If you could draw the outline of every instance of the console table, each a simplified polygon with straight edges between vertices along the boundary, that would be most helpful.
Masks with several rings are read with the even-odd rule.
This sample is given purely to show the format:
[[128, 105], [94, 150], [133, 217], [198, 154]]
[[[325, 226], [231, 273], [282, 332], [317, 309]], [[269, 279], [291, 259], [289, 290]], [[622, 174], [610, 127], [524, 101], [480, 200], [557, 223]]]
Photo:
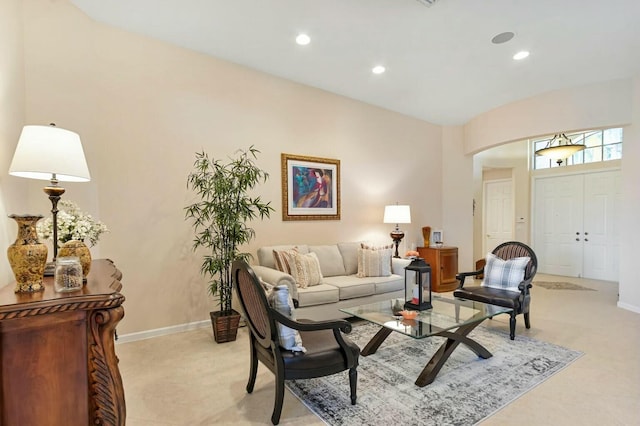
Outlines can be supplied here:
[[109, 259], [93, 260], [86, 285], [79, 291], [67, 293], [56, 293], [53, 288], [53, 277], [44, 277], [44, 292], [29, 294], [14, 294], [14, 283], [9, 283], [0, 290], [0, 425], [124, 425], [126, 412], [123, 386], [114, 349], [115, 327], [125, 314], [122, 305], [125, 299], [120, 293], [122, 274]]

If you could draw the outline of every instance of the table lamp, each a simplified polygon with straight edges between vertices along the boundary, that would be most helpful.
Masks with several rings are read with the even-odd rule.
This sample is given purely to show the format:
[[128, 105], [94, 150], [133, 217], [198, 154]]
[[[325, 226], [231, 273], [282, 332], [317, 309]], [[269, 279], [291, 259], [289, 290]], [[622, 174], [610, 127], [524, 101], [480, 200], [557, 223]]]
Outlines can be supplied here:
[[395, 223], [396, 225], [394, 230], [390, 234], [391, 237], [395, 245], [395, 258], [399, 258], [398, 248], [399, 244], [404, 236], [404, 232], [399, 229], [399, 223], [411, 223], [410, 212], [410, 206], [406, 205], [395, 205], [389, 205], [385, 207], [383, 222], [386, 223]]
[[[53, 261], [55, 262], [58, 248], [57, 227], [57, 205], [65, 189], [58, 185], [59, 182], [86, 182], [91, 180], [80, 138], [77, 133], [57, 127], [52, 124], [48, 126], [34, 125], [25, 125], [22, 131], [9, 169], [9, 175], [33, 179], [50, 180], [50, 185], [43, 188], [52, 203], [53, 233]], [[53, 270], [50, 263], [45, 271], [45, 275], [53, 275]]]

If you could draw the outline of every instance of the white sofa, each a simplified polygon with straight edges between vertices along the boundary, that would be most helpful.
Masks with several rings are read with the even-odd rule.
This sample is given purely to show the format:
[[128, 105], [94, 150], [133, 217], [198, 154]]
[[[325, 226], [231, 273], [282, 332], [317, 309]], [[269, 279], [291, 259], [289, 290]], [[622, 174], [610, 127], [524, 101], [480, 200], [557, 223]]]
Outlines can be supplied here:
[[[344, 318], [349, 316], [338, 309], [386, 300], [404, 297], [404, 269], [411, 261], [406, 259], [392, 258], [392, 272], [391, 276], [369, 277], [358, 277], [358, 249], [361, 243], [357, 242], [348, 242], [325, 245], [306, 245], [298, 244], [260, 247], [257, 251], [259, 265], [252, 265], [253, 270], [259, 278], [272, 285], [286, 284], [293, 299], [297, 301], [296, 317], [317, 320]], [[294, 277], [276, 269], [273, 252], [293, 249], [295, 247], [300, 254], [315, 253], [318, 259], [323, 278], [320, 284], [302, 288], [297, 287]]]

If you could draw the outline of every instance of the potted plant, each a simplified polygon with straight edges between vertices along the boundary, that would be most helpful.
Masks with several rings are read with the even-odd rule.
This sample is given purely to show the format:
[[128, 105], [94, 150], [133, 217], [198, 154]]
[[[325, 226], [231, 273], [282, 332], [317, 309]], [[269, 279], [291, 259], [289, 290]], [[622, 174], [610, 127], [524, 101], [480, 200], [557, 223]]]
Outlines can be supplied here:
[[229, 158], [227, 162], [211, 158], [204, 151], [197, 153], [192, 172], [188, 176], [187, 187], [199, 196], [199, 201], [185, 207], [185, 218], [192, 221], [195, 235], [193, 249], [205, 248], [208, 252], [204, 256], [200, 270], [202, 274], [208, 278], [208, 290], [211, 295], [218, 298], [221, 310], [211, 313], [215, 341], [219, 343], [235, 340], [240, 317], [239, 313], [232, 309], [232, 279], [231, 266], [233, 261], [237, 259], [249, 260], [251, 254], [240, 252], [239, 247], [254, 238], [256, 232], [246, 224], [257, 217], [261, 219], [268, 218], [273, 210], [269, 202], [263, 202], [259, 196], [253, 197], [249, 193], [258, 183], [267, 181], [269, 175], [255, 164], [259, 151], [252, 146], [247, 150], [238, 150], [235, 158]]

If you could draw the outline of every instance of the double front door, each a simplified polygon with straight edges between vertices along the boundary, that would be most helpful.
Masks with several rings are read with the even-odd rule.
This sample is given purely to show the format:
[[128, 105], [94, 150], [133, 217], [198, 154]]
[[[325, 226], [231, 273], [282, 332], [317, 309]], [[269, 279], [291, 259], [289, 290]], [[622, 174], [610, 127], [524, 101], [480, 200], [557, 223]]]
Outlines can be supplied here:
[[539, 265], [538, 271], [544, 273], [615, 281], [618, 280], [619, 224], [618, 214], [621, 198], [620, 171], [612, 171], [539, 178], [535, 178], [534, 211], [534, 246], [538, 256]]

